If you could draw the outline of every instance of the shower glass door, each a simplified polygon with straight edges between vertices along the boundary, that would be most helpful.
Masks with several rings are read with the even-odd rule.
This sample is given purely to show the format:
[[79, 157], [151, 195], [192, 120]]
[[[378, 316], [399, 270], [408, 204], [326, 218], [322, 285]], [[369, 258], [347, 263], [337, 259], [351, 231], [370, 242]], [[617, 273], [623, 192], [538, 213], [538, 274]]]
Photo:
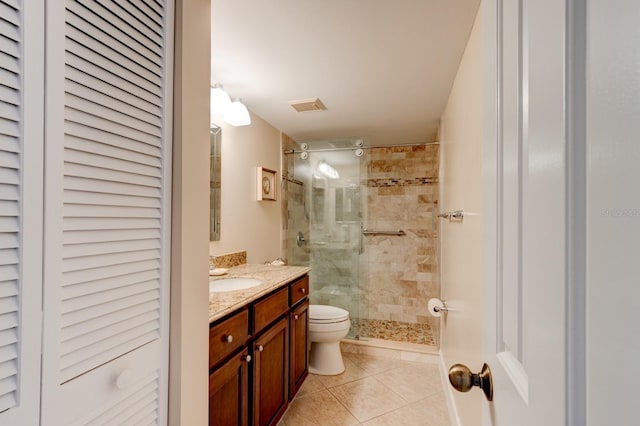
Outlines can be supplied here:
[[[361, 170], [367, 171], [361, 164], [361, 157], [356, 156], [353, 150], [333, 150], [314, 151], [314, 149], [325, 149], [336, 146], [339, 141], [308, 142], [309, 151], [301, 153], [298, 147], [288, 160], [289, 172], [284, 182], [287, 201], [286, 257], [290, 265], [310, 265], [310, 299], [312, 304], [324, 304], [339, 307], [349, 311], [353, 324], [357, 324], [357, 319], [366, 317], [365, 289], [367, 276], [361, 268], [366, 264], [361, 258], [363, 249], [362, 228], [364, 199]], [[363, 332], [352, 325], [349, 338], [361, 338]], [[353, 140], [344, 140], [345, 146], [353, 146]]]

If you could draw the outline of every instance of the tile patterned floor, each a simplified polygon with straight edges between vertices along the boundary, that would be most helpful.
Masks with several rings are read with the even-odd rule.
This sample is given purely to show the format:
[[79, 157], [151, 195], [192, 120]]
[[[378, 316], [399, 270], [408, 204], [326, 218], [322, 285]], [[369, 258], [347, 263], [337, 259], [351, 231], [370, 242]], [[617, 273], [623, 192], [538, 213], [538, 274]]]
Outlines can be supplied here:
[[356, 318], [352, 318], [352, 327], [358, 330], [355, 334], [365, 337], [427, 345], [437, 346], [437, 341], [429, 324], [411, 323], [397, 321]]
[[278, 426], [323, 426], [327, 425], [344, 426], [354, 425], [385, 426], [450, 426], [450, 422], [437, 364], [405, 361], [398, 359], [377, 357], [351, 353], [343, 353], [346, 371], [339, 376], [322, 376], [310, 374]]

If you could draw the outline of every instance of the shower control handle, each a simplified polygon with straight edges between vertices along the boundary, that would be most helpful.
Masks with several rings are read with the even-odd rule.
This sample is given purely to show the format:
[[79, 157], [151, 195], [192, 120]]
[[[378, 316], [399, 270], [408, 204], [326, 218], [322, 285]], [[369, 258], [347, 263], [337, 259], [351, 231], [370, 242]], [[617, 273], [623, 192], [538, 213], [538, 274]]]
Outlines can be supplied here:
[[296, 243], [298, 247], [303, 247], [301, 246], [306, 245], [307, 242], [302, 232], [298, 232], [296, 236]]

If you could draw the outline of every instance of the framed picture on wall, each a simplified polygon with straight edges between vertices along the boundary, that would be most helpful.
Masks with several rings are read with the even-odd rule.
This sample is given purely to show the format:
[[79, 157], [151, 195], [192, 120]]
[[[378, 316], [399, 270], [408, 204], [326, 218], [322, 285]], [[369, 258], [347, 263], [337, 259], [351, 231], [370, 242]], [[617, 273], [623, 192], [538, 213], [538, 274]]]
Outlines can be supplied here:
[[277, 172], [263, 167], [257, 167], [257, 199], [260, 200], [276, 201], [277, 193], [277, 182], [276, 178]]

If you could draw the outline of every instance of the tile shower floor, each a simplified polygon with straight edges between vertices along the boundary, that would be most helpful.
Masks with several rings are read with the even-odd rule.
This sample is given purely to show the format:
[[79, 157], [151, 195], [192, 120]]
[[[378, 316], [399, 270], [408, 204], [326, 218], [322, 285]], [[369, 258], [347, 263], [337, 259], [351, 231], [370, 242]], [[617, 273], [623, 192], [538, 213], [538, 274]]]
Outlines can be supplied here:
[[438, 345], [431, 327], [429, 324], [411, 323], [396, 321], [356, 318], [352, 318], [352, 327], [358, 330], [359, 335], [365, 337], [402, 342], [406, 342], [434, 346]]
[[375, 357], [361, 354], [343, 353], [346, 371], [339, 376], [322, 376], [310, 374], [280, 422], [279, 426], [317, 425], [322, 426], [374, 425], [407, 426], [419, 425], [430, 426], [446, 426], [451, 425], [440, 379], [438, 365], [433, 363], [412, 362], [391, 358]]

